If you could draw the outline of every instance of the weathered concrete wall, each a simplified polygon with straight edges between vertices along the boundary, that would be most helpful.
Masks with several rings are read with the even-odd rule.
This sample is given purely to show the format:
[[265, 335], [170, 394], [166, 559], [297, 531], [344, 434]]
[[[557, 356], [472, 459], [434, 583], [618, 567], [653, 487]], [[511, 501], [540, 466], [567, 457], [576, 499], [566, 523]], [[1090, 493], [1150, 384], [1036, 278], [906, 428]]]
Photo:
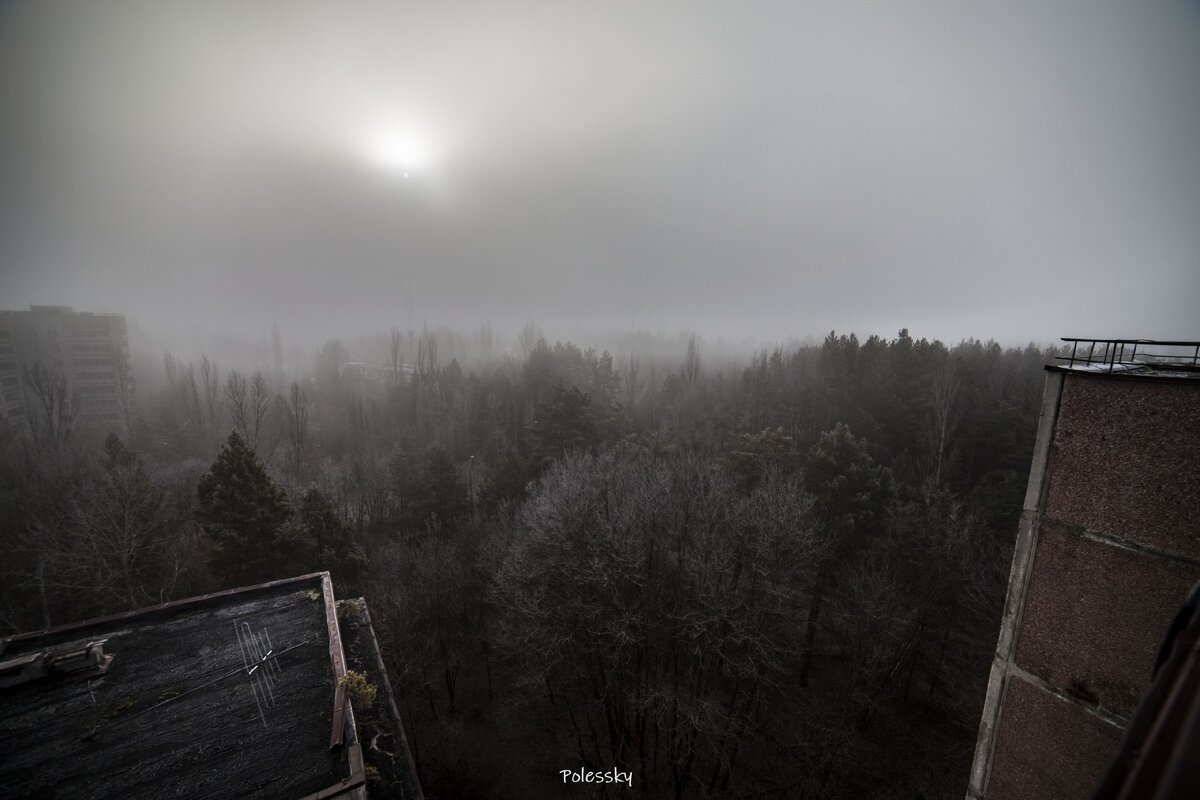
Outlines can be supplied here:
[[1052, 470], [1044, 513], [1046, 518], [1200, 561], [1200, 472], [1196, 456], [1200, 445], [1200, 379], [1159, 380], [1067, 374], [1054, 439]]
[[1041, 422], [968, 793], [968, 798], [1088, 798], [1099, 782], [1150, 679], [1156, 654], [1173, 616], [1200, 574], [1200, 379], [1157, 380], [1053, 370], [1048, 375]]
[[1021, 798], [1025, 800], [1088, 796], [1120, 743], [1121, 730], [1074, 704], [1065, 702], [1027, 680], [1014, 680], [1007, 691], [993, 759], [992, 776], [987, 797], [997, 798]]
[[1026, 670], [1122, 718], [1130, 718], [1149, 682], [1157, 652], [1173, 617], [1199, 575], [1196, 566], [1157, 558], [1137, 551], [1091, 539], [1054, 521], [1043, 520], [1015, 661]]

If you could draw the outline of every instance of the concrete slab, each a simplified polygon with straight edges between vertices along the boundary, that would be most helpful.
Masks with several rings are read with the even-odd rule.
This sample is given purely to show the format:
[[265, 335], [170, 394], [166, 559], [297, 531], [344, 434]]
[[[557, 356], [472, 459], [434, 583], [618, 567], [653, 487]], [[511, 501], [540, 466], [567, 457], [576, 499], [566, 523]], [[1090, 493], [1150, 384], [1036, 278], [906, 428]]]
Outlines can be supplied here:
[[[1200, 381], [1139, 381], [1135, 378], [1074, 374], [1066, 374], [1054, 440], [1050, 477], [1044, 514], [1048, 517], [1170, 553], [1200, 561], [1200, 472], [1195, 469], [1196, 452], [1200, 452]], [[1136, 391], [1130, 391], [1130, 383], [1137, 381]]]
[[1018, 678], [1010, 676], [994, 753], [992, 775], [987, 796], [991, 800], [1087, 800], [1102, 778], [1121, 741], [1122, 731], [1076, 705], [1059, 699]]
[[1089, 702], [1099, 704], [1128, 719], [1150, 683], [1154, 660], [1173, 618], [1194, 583], [1200, 579], [1200, 567], [1137, 552], [1086, 538], [1081, 534], [1045, 520], [1041, 524], [1038, 543], [1015, 660], [1020, 667]]

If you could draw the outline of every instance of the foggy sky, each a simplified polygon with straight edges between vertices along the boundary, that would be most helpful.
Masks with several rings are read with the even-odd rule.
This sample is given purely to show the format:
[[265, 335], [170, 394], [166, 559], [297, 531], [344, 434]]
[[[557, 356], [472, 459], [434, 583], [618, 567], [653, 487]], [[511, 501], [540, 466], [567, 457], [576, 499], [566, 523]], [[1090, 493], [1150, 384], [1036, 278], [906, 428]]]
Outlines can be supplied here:
[[[902, 325], [931, 338], [991, 337], [1014, 343], [1065, 336], [1196, 337], [1200, 279], [1200, 6], [1196, 2], [854, 3], [547, 2], [543, 3], [37, 2], [0, 4], [0, 308], [52, 303], [125, 313], [141, 326], [263, 333], [275, 321], [286, 336], [316, 339], [422, 324], [518, 326], [534, 319], [549, 330], [692, 329], [709, 336], [780, 338], [846, 330], [893, 335]], [[398, 168], [381, 167], [369, 154], [392, 143]]]

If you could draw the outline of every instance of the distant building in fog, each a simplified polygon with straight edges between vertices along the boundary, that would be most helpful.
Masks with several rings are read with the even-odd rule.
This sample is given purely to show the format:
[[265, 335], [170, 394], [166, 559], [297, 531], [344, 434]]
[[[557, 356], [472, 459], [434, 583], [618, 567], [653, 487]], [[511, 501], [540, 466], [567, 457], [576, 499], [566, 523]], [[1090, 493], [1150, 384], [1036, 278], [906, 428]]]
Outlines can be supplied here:
[[1105, 340], [1073, 342], [1073, 355], [1048, 370], [1040, 423], [967, 797], [971, 800], [1050, 798], [1087, 800], [1101, 782], [1151, 681], [1157, 655], [1177, 611], [1200, 576], [1200, 343]]
[[123, 315], [79, 312], [64, 306], [31, 306], [28, 311], [0, 311], [0, 414], [14, 424], [33, 424], [45, 411], [46, 393], [62, 392], [67, 412], [77, 416], [79, 421], [123, 430], [128, 426], [132, 389], [126, 321]]
[[361, 360], [350, 360], [339, 363], [339, 376], [344, 380], [355, 381], [365, 385], [389, 386], [402, 384], [407, 376], [415, 373], [415, 367], [409, 364], [399, 363], [395, 365], [374, 363]]

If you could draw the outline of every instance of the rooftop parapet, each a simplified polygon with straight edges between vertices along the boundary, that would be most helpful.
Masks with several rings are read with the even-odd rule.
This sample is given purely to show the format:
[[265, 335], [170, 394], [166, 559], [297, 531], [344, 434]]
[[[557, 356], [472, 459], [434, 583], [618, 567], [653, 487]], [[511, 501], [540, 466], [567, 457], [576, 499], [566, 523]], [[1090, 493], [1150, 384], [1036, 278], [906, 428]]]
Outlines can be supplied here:
[[1084, 372], [1110, 374], [1130, 374], [1140, 376], [1180, 378], [1200, 378], [1200, 341], [1137, 339], [1094, 339], [1063, 337], [1063, 353], [1069, 344], [1070, 354], [1055, 356], [1056, 363], [1048, 368]]

